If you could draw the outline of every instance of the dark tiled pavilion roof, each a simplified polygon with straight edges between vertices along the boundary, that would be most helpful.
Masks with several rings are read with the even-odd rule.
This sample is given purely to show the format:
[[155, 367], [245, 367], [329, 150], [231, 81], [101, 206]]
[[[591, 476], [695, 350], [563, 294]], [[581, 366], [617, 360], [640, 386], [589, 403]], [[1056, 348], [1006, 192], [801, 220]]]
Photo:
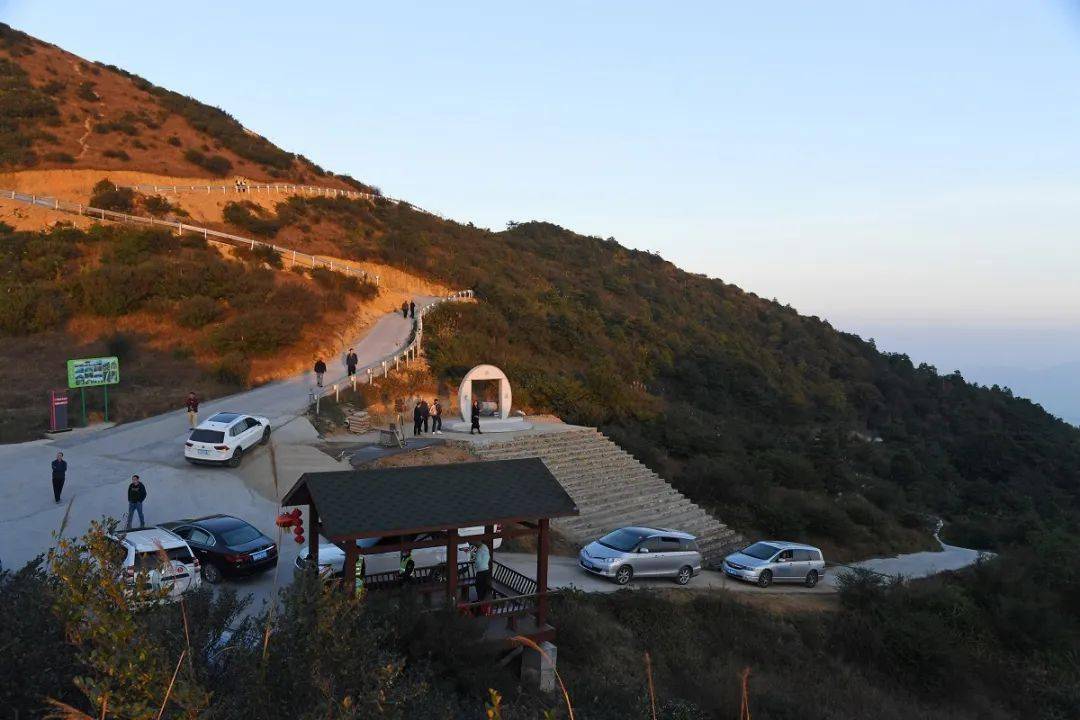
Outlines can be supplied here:
[[539, 458], [451, 464], [417, 467], [305, 473], [286, 494], [282, 502], [283, 507], [313, 503], [317, 509], [324, 537], [336, 540], [420, 531], [449, 529], [514, 521], [577, 515], [578, 510], [574, 502]]

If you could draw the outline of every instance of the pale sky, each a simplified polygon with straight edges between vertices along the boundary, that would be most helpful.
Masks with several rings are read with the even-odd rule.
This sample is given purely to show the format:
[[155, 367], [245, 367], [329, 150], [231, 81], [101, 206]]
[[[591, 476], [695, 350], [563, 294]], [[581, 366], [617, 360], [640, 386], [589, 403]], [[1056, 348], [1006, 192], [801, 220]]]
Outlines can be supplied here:
[[[1080, 10], [1064, 0], [796, 1], [766, 3], [544, 2], [511, 9], [507, 3], [211, 2], [155, 3], [0, 0], [0, 19], [88, 58], [114, 64], [225, 109], [281, 146], [442, 214], [492, 228], [537, 218], [660, 253], [685, 269], [714, 276], [884, 342], [944, 368], [972, 349], [963, 338], [978, 334], [987, 365], [1018, 364], [1031, 368], [1080, 359], [1080, 249]], [[1019, 352], [1013, 337], [1032, 329], [1063, 342]]]

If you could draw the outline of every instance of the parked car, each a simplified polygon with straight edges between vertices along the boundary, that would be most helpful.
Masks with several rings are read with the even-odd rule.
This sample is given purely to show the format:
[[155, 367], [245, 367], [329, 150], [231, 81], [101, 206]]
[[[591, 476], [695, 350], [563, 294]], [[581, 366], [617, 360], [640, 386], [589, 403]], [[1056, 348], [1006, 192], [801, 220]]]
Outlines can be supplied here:
[[[379, 552], [365, 555], [364, 576], [399, 571], [401, 556], [398, 547], [401, 542], [424, 541], [436, 539], [430, 532], [417, 535], [375, 537], [356, 540], [357, 547], [368, 548], [385, 548], [385, 552]], [[445, 544], [432, 547], [411, 550], [415, 569], [434, 568], [433, 575], [437, 582], [444, 577], [447, 554]], [[319, 543], [319, 558], [320, 574], [326, 576], [342, 576], [345, 558], [344, 551], [335, 544]], [[458, 544], [458, 562], [462, 563], [470, 560], [471, 549], [467, 538], [482, 535], [485, 528], [478, 526], [460, 529], [459, 534], [464, 540]], [[306, 545], [301, 550], [295, 562], [294, 574], [302, 572], [309, 566], [309, 550]], [[493, 545], [497, 550], [502, 544], [502, 538], [495, 538]]]
[[803, 544], [779, 541], [760, 541], [726, 557], [722, 564], [722, 570], [731, 577], [756, 583], [762, 587], [767, 587], [773, 582], [795, 582], [802, 583], [809, 587], [814, 587], [825, 573], [825, 564], [821, 550], [815, 547]]
[[160, 526], [168, 529], [186, 541], [200, 562], [202, 578], [213, 585], [227, 576], [244, 576], [264, 571], [276, 566], [278, 559], [278, 549], [276, 543], [246, 521], [228, 515], [219, 514], [200, 518], [164, 523]]
[[238, 467], [244, 453], [259, 444], [264, 444], [269, 441], [271, 430], [269, 419], [263, 417], [247, 415], [235, 412], [219, 412], [201, 423], [191, 432], [185, 443], [184, 456], [190, 463], [227, 464], [231, 467]]
[[626, 527], [614, 531], [588, 545], [579, 552], [579, 564], [587, 572], [612, 579], [619, 585], [627, 585], [633, 577], [671, 577], [680, 585], [686, 585], [693, 576], [701, 572], [702, 558], [695, 536], [677, 530], [643, 527]]
[[158, 527], [134, 529], [109, 535], [109, 539], [115, 544], [125, 582], [134, 590], [136, 582], [143, 582], [146, 589], [166, 589], [165, 600], [176, 601], [184, 594], [200, 587], [200, 563], [185, 540], [167, 529]]

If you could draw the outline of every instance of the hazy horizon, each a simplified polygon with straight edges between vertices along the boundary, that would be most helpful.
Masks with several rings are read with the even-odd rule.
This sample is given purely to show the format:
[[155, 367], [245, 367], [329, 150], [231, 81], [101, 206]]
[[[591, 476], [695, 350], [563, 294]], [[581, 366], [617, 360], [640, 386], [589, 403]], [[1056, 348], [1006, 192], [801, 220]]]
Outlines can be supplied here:
[[[89, 59], [111, 63], [217, 106], [286, 149], [455, 219], [500, 229], [509, 221], [544, 220], [663, 255], [685, 269], [716, 277], [878, 341], [879, 346], [986, 383], [995, 368], [1039, 372], [1080, 361], [1080, 287], [1071, 274], [1077, 255], [1072, 233], [1080, 221], [1080, 97], [1073, 91], [1080, 71], [1080, 16], [1072, 3], [795, 3], [776, 8], [690, 3], [675, 12], [646, 3], [580, 6], [566, 3], [517, 10], [493, 3], [462, 9], [434, 4], [412, 7], [186, 3], [183, 15], [201, 22], [179, 23], [171, 6], [0, 0], [0, 19]], [[1080, 419], [1080, 394], [1030, 384], [1032, 396], [1057, 415]]]

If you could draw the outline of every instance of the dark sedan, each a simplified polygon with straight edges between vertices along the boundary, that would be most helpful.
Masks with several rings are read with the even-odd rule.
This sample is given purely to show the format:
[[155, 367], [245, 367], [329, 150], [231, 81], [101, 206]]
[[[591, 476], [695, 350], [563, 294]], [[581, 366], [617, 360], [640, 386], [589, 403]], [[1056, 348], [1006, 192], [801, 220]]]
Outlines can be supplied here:
[[272, 568], [278, 563], [278, 549], [274, 542], [246, 521], [231, 516], [218, 514], [201, 518], [164, 523], [160, 526], [175, 533], [184, 539], [201, 562], [203, 579], [210, 583], [219, 583], [223, 577], [249, 575]]

